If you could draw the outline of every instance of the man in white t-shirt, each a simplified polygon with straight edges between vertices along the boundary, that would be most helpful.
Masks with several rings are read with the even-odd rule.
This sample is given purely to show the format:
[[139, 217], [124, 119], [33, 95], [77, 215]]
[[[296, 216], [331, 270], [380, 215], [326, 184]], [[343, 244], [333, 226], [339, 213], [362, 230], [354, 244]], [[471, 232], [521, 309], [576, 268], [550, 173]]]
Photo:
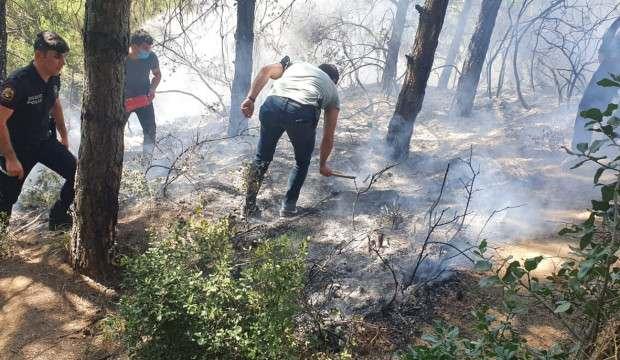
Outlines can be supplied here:
[[297, 211], [296, 204], [307, 173], [315, 143], [317, 125], [321, 110], [324, 111], [323, 139], [320, 148], [320, 173], [324, 176], [332, 176], [332, 171], [327, 165], [327, 160], [333, 148], [334, 136], [340, 105], [338, 93], [336, 86], [340, 74], [334, 65], [324, 64], [317, 66], [303, 62], [290, 62], [288, 56], [277, 63], [263, 67], [254, 80], [247, 97], [241, 106], [241, 110], [246, 117], [251, 117], [254, 111], [254, 102], [262, 89], [270, 79], [276, 80], [270, 93], [260, 109], [259, 118], [261, 125], [257, 152], [255, 159], [249, 168], [246, 180], [247, 187], [246, 198], [243, 212], [245, 216], [257, 216], [260, 212], [256, 204], [256, 198], [269, 164], [272, 160], [279, 138], [286, 132], [293, 146], [296, 163], [289, 176], [287, 193], [280, 209], [280, 216], [286, 217], [295, 215]]

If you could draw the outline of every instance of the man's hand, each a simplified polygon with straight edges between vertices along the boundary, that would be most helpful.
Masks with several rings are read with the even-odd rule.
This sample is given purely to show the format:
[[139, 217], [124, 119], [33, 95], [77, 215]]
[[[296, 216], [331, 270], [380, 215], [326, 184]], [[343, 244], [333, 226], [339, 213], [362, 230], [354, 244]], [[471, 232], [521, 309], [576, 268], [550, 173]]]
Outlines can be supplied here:
[[321, 165], [320, 168], [320, 174], [324, 176], [329, 177], [333, 175], [333, 171], [326, 165]]
[[68, 149], [69, 147], [69, 142], [68, 137], [64, 136], [66, 137], [61, 136], [60, 142]]
[[6, 167], [6, 172], [8, 176], [14, 177], [18, 177], [18, 179], [22, 180], [24, 176], [24, 171], [22, 165], [19, 160], [15, 158], [16, 159], [6, 159], [5, 165]]
[[150, 88], [147, 96], [150, 102], [151, 101], [155, 98], [155, 90], [151, 89]]
[[248, 98], [246, 98], [241, 105], [241, 111], [244, 115], [247, 118], [251, 118], [253, 114], [254, 110], [254, 101]]

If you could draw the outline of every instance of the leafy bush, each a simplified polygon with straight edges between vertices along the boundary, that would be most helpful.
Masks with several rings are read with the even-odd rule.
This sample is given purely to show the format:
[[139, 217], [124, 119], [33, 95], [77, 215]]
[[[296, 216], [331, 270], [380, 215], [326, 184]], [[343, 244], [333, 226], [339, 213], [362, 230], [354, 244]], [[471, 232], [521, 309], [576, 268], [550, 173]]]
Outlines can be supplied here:
[[119, 200], [122, 201], [130, 201], [129, 200], [145, 198], [152, 196], [154, 192], [142, 171], [125, 166], [124, 165], [119, 194]]
[[[509, 257], [498, 263], [494, 263], [486, 256], [487, 244], [484, 240], [474, 252], [479, 259], [475, 265], [475, 270], [490, 273], [479, 282], [482, 287], [499, 286], [503, 289], [503, 319], [499, 320], [489, 315], [486, 309], [476, 312], [477, 326], [480, 337], [473, 341], [459, 336], [458, 329], [437, 324], [434, 335], [425, 337], [428, 345], [414, 347], [404, 358], [409, 359], [541, 359], [590, 358], [591, 353], [598, 354], [596, 358], [613, 358], [613, 352], [606, 353], [607, 341], [600, 339], [604, 329], [615, 328], [620, 314], [620, 267], [618, 262], [620, 253], [620, 157], [618, 153], [620, 136], [617, 132], [620, 119], [612, 115], [618, 108], [618, 104], [610, 104], [605, 110], [589, 109], [580, 114], [590, 120], [586, 125], [590, 131], [602, 134], [604, 138], [588, 143], [578, 144], [576, 152], [565, 148], [569, 154], [576, 156], [579, 160], [573, 169], [590, 162], [597, 166], [593, 181], [595, 186], [600, 187], [601, 197], [592, 201], [589, 218], [581, 224], [571, 226], [561, 231], [561, 235], [571, 234], [579, 239], [578, 247], [571, 247], [571, 257], [563, 263], [558, 271], [547, 277], [547, 281], [541, 281], [532, 274], [544, 257], [539, 256], [520, 262]], [[569, 334], [572, 345], [568, 351], [562, 351], [558, 346], [546, 351], [536, 351], [527, 347], [524, 339], [513, 329], [511, 321], [517, 314], [526, 313], [528, 309], [521, 295], [527, 295], [554, 314]], [[620, 87], [620, 75], [599, 82], [599, 86]], [[611, 151], [612, 156], [601, 154], [603, 149]], [[604, 178], [604, 172], [613, 175]], [[617, 334], [612, 334], [611, 342]]]
[[113, 319], [121, 329], [122, 337], [133, 355], [140, 358], [158, 359], [280, 359], [292, 357], [296, 350], [294, 334], [294, 317], [299, 311], [297, 300], [305, 279], [306, 242], [296, 248], [289, 237], [283, 236], [260, 245], [241, 263], [236, 263], [231, 241], [231, 231], [227, 220], [214, 224], [195, 216], [186, 223], [178, 223], [168, 236], [158, 241], [144, 254], [124, 261], [126, 272], [124, 287], [128, 293], [120, 300], [119, 319]]

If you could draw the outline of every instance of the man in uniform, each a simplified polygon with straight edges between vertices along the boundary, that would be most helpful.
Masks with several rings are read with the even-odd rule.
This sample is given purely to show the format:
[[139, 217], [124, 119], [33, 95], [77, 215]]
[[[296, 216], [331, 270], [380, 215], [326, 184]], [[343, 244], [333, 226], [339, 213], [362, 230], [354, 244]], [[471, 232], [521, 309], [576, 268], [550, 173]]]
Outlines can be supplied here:
[[620, 75], [620, 18], [617, 18], [612, 24], [603, 37], [601, 45], [599, 49], [599, 59], [600, 65], [592, 77], [584, 93], [581, 101], [579, 105], [574, 127], [574, 132], [572, 144], [573, 150], [576, 150], [577, 144], [582, 143], [591, 143], [592, 132], [587, 130], [584, 125], [591, 120], [580, 116], [580, 112], [593, 108], [600, 109], [604, 111], [608, 105], [618, 93], [618, 87], [603, 87], [597, 84], [601, 79], [610, 78], [610, 74]]
[[[74, 180], [76, 169], [76, 159], [68, 150], [68, 137], [61, 104], [58, 97], [60, 88], [60, 73], [65, 63], [65, 57], [69, 50], [67, 43], [56, 33], [44, 31], [37, 35], [34, 45], [34, 60], [27, 66], [12, 73], [3, 84], [0, 90], [0, 172], [0, 212], [3, 220], [0, 224], [1, 231], [6, 230], [13, 206], [17, 200], [25, 180], [32, 169], [37, 163], [41, 163], [62, 176], [66, 181], [61, 191], [59, 200], [52, 207], [49, 217], [49, 225], [51, 230], [72, 225], [68, 210], [74, 199]], [[60, 137], [60, 142], [50, 134], [50, 114], [54, 118], [56, 128]]]
[[[127, 118], [133, 111], [137, 115], [143, 131], [143, 154], [148, 157], [152, 153], [156, 137], [156, 127], [154, 110], [152, 102], [155, 96], [156, 89], [161, 81], [161, 73], [158, 58], [151, 50], [154, 40], [149, 33], [143, 30], [139, 30], [131, 35], [130, 42], [129, 53], [126, 63], [126, 70], [125, 97], [127, 106], [133, 100], [137, 100], [137, 109], [132, 106], [127, 108]], [[149, 78], [152, 72], [153, 78]]]
[[332, 171], [327, 165], [327, 160], [333, 148], [334, 136], [340, 105], [338, 93], [336, 86], [340, 74], [333, 64], [324, 64], [317, 66], [303, 62], [290, 63], [290, 58], [286, 57], [279, 62], [263, 67], [254, 80], [247, 97], [241, 105], [241, 110], [248, 119], [253, 113], [255, 100], [269, 79], [276, 80], [270, 94], [260, 108], [259, 118], [261, 126], [256, 156], [249, 168], [246, 180], [247, 188], [244, 210], [244, 216], [256, 216], [259, 212], [256, 202], [257, 195], [270, 162], [272, 161], [276, 146], [281, 136], [286, 132], [293, 146], [296, 163], [289, 176], [288, 189], [280, 209], [280, 216], [286, 217], [295, 215], [297, 211], [296, 205], [302, 187], [306, 177], [315, 143], [316, 129], [321, 110], [324, 110], [323, 136], [320, 151], [320, 173], [324, 176], [332, 176]]

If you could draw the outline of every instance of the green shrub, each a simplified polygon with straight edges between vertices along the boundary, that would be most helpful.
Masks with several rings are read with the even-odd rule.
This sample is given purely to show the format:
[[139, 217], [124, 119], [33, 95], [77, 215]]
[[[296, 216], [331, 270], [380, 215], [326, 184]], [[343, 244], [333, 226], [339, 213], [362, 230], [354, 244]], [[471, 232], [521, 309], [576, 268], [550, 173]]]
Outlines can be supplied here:
[[126, 165], [123, 169], [119, 194], [119, 200], [122, 201], [130, 201], [129, 200], [146, 198], [152, 196], [154, 192], [142, 171], [137, 169], [133, 169]]
[[231, 231], [226, 221], [213, 224], [196, 216], [185, 223], [178, 223], [169, 235], [158, 241], [144, 254], [124, 261], [126, 276], [124, 283], [126, 294], [120, 301], [119, 321], [122, 337], [132, 354], [139, 358], [160, 359], [279, 359], [294, 357], [296, 346], [294, 336], [294, 317], [299, 311], [298, 298], [303, 286], [305, 275], [306, 242], [296, 248], [289, 237], [283, 236], [260, 245], [241, 263], [236, 263], [230, 237]]
[[[614, 326], [620, 315], [620, 269], [618, 263], [620, 256], [620, 137], [619, 131], [620, 119], [613, 114], [619, 108], [618, 104], [609, 104], [606, 109], [591, 109], [581, 112], [581, 116], [589, 120], [586, 125], [588, 130], [605, 136], [590, 143], [576, 144], [576, 150], [564, 149], [579, 159], [573, 169], [588, 163], [596, 165], [597, 169], [593, 177], [593, 185], [600, 188], [600, 197], [591, 201], [590, 217], [582, 223], [563, 229], [559, 235], [573, 235], [579, 240], [578, 245], [572, 247], [570, 257], [561, 265], [560, 269], [542, 281], [533, 274], [544, 257], [539, 256], [519, 262], [510, 257], [494, 263], [491, 257], [485, 255], [487, 245], [485, 240], [473, 252], [478, 258], [474, 270], [489, 273], [479, 282], [482, 287], [499, 286], [503, 291], [502, 321], [491, 317], [484, 309], [476, 313], [479, 337], [473, 341], [459, 336], [458, 329], [436, 326], [434, 335], [426, 337], [428, 345], [415, 347], [403, 358], [410, 359], [561, 359], [569, 358], [586, 359], [595, 353], [604, 355], [595, 358], [614, 358], [618, 356], [606, 347], [608, 343], [615, 343], [614, 335], [606, 339], [602, 329]], [[511, 320], [518, 314], [527, 313], [527, 305], [522, 301], [524, 295], [532, 298], [556, 317], [570, 335], [568, 341], [572, 343], [569, 351], [563, 351], [557, 346], [545, 351], [535, 351], [527, 347], [525, 341], [512, 327]], [[611, 75], [611, 79], [605, 79], [598, 82], [599, 86], [620, 88], [620, 76]]]

